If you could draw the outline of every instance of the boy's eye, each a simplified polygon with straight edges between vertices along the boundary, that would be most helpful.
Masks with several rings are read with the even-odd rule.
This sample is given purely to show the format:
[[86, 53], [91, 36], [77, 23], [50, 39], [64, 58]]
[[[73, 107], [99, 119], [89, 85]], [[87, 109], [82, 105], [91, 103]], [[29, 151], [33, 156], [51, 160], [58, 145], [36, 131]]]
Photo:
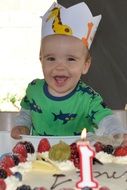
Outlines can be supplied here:
[[53, 57], [48, 57], [47, 60], [50, 61], [55, 61], [55, 58]]
[[70, 58], [72, 57], [68, 58], [68, 61], [75, 61], [75, 58]]

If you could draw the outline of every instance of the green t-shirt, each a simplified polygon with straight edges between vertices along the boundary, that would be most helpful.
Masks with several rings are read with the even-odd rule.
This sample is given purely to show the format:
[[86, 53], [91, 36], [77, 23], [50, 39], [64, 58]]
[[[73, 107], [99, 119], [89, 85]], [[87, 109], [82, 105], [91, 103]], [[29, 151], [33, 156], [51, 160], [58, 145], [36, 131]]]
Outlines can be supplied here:
[[91, 87], [88, 86], [84, 83], [80, 81], [77, 85], [75, 89], [69, 94], [63, 97], [55, 97], [49, 94], [46, 82], [42, 79], [36, 79], [29, 84], [27, 88], [25, 97], [21, 100], [21, 107], [25, 109], [30, 110], [32, 123], [32, 135], [51, 135], [64, 136], [79, 135], [84, 127], [90, 132], [94, 132], [96, 129], [98, 124], [104, 117], [112, 114], [112, 111], [106, 107], [100, 95], [94, 91]]

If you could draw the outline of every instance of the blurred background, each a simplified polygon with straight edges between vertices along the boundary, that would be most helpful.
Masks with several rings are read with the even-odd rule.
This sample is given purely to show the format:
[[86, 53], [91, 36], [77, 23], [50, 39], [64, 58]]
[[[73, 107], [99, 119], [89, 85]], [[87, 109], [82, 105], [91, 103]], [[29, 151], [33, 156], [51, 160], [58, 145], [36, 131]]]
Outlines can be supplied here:
[[54, 1], [54, 0], [22, 0], [0, 0], [0, 111], [18, 111], [20, 108], [20, 101], [23, 96], [28, 83], [32, 80], [36, 78], [43, 78], [43, 75], [39, 58], [39, 54], [41, 31], [41, 20], [40, 15], [41, 17]]
[[69, 0], [58, 0], [59, 3], [67, 8], [71, 6], [81, 2], [85, 2], [88, 6], [92, 12], [93, 16], [102, 15], [102, 18], [98, 28], [94, 39], [91, 47], [92, 63], [89, 71], [87, 75], [83, 76], [83, 80], [101, 94], [105, 102], [110, 108], [115, 109], [119, 109], [124, 110], [127, 103], [127, 34], [127, 20], [126, 22], [127, 14], [127, 0]]

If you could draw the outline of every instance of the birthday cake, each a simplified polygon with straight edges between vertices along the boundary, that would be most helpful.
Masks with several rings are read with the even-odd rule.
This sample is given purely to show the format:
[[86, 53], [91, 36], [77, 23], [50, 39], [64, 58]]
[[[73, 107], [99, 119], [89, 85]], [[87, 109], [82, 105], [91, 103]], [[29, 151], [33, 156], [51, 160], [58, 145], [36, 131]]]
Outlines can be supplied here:
[[[12, 154], [8, 154], [3, 156], [0, 161], [0, 190], [51, 190], [76, 190], [76, 184], [80, 179], [80, 169], [79, 171], [80, 164], [79, 157], [76, 146], [76, 142], [69, 145], [63, 142], [61, 142], [54, 146], [51, 146], [47, 139], [43, 138], [40, 142], [36, 152], [31, 142], [20, 142], [15, 145], [12, 151]], [[84, 190], [127, 190], [127, 166], [126, 168], [127, 160], [127, 147], [118, 146], [114, 148], [111, 144], [105, 144], [100, 141], [96, 141], [93, 146], [96, 152], [96, 159], [93, 160], [93, 175], [95, 179], [99, 182], [99, 186], [96, 188], [90, 189], [92, 188], [85, 187]]]

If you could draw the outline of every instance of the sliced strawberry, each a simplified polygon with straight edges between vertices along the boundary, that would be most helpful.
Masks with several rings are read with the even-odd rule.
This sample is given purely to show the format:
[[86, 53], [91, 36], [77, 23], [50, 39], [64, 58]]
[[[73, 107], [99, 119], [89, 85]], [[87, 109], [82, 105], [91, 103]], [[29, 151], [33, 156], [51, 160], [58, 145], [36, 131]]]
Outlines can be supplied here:
[[17, 154], [18, 157], [20, 162], [26, 162], [26, 157], [22, 156], [21, 154]]
[[0, 168], [7, 168], [7, 163], [2, 160], [0, 162]]
[[105, 145], [100, 142], [96, 142], [94, 145], [96, 153], [97, 152], [103, 151], [105, 146], [103, 146]]
[[7, 176], [11, 176], [13, 174], [11, 170], [10, 169], [6, 167], [1, 167], [0, 165], [0, 169], [6, 170], [5, 171], [7, 174]]
[[12, 172], [9, 168], [5, 168], [7, 173], [7, 176], [11, 176], [13, 173]]
[[116, 148], [114, 152], [114, 155], [117, 156], [127, 156], [127, 146], [123, 147], [125, 146], [120, 146]]
[[12, 151], [14, 151], [12, 152], [16, 154], [20, 154], [24, 157], [27, 157], [27, 151], [25, 146], [22, 142], [18, 142], [20, 143], [17, 143], [14, 147]]
[[15, 163], [11, 155], [8, 155], [4, 156], [2, 160], [4, 160], [2, 161], [6, 163], [6, 167], [9, 168], [16, 166], [15, 165]]
[[38, 145], [37, 151], [40, 153], [47, 151], [49, 151], [49, 150], [51, 147], [49, 142], [47, 138], [42, 138], [44, 139], [41, 139]]
[[6, 184], [4, 180], [2, 179], [0, 179], [0, 190], [6, 190]]

